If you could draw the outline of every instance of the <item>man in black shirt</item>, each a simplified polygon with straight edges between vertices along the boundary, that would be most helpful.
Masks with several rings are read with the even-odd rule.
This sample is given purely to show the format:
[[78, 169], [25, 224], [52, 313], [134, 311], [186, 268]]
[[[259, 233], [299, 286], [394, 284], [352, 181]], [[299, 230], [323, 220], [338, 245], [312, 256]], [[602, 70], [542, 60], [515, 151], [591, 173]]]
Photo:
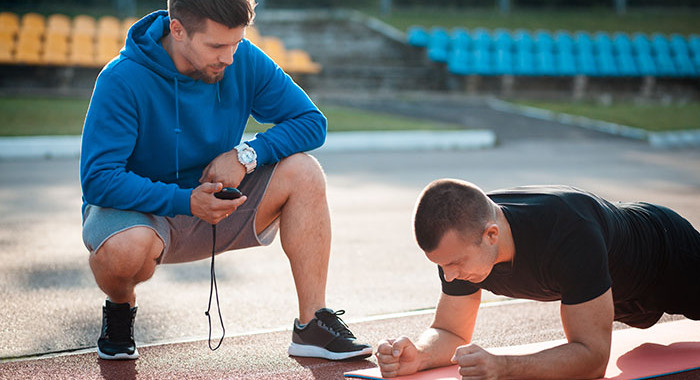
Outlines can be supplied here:
[[[647, 328], [656, 323], [663, 313], [680, 314], [700, 321], [700, 233], [686, 220], [668, 208], [647, 203], [611, 203], [597, 196], [574, 188], [562, 186], [523, 187], [486, 194], [470, 182], [446, 179], [433, 182], [422, 193], [415, 211], [414, 224], [417, 242], [428, 258], [438, 266], [442, 289], [433, 324], [415, 344], [405, 337], [381, 341], [377, 351], [378, 362], [383, 376], [390, 377], [409, 374], [424, 369], [457, 363], [464, 378], [596, 378], [604, 375], [609, 356], [613, 319], [634, 327]], [[469, 345], [475, 324], [482, 288], [497, 294], [541, 301], [561, 301], [561, 319], [568, 343], [545, 351], [523, 356], [495, 356], [475, 345]]]

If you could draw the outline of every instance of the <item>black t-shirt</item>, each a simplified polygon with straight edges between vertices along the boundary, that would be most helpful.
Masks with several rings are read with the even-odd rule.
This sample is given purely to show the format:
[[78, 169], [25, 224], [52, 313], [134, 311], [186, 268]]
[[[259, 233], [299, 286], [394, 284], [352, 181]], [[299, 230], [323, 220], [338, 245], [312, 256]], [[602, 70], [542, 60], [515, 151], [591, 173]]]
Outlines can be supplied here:
[[615, 305], [644, 300], [648, 287], [656, 282], [668, 254], [662, 227], [656, 215], [661, 211], [656, 206], [645, 203], [611, 203], [597, 196], [571, 187], [561, 186], [518, 187], [489, 193], [489, 197], [501, 207], [510, 225], [515, 245], [515, 254], [512, 262], [497, 264], [483, 282], [476, 284], [461, 280], [446, 282], [441, 267], [439, 271], [443, 293], [450, 295], [469, 295], [483, 288], [500, 295], [543, 301], [561, 300], [562, 304], [579, 304], [600, 296], [612, 286]]

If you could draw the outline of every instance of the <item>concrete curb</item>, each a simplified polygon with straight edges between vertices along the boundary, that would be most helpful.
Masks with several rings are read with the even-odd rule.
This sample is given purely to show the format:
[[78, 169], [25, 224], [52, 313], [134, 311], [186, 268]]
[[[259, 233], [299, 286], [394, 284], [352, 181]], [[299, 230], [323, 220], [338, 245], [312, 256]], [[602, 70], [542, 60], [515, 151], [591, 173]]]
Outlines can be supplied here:
[[[326, 143], [316, 151], [333, 152], [350, 152], [374, 150], [386, 151], [413, 150], [423, 151], [430, 150], [446, 150], [481, 149], [493, 147], [496, 143], [496, 136], [491, 130], [460, 130], [458, 131], [378, 131], [356, 132], [334, 132], [328, 133]], [[0, 159], [55, 158], [80, 157], [81, 136], [33, 136], [31, 137], [8, 137], [0, 138]], [[243, 140], [253, 139], [253, 134], [244, 134]]]
[[543, 109], [515, 104], [493, 98], [489, 98], [486, 103], [490, 108], [495, 110], [512, 113], [548, 121], [554, 121], [569, 125], [585, 128], [623, 137], [640, 140], [647, 141], [650, 146], [657, 148], [692, 147], [700, 147], [700, 129], [668, 132], [651, 132], [641, 129], [619, 124], [564, 113], [560, 113]]
[[29, 136], [25, 137], [6, 137], [0, 138], [0, 159], [48, 158], [78, 157], [80, 152], [81, 136]]

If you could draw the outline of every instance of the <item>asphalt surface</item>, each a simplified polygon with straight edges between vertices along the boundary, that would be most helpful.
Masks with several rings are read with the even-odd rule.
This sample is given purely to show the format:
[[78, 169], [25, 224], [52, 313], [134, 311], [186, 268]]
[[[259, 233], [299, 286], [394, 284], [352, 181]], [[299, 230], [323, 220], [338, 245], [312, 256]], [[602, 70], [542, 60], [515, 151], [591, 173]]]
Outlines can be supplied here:
[[[91, 352], [99, 334], [104, 296], [95, 284], [87, 263], [87, 252], [81, 241], [80, 192], [77, 159], [0, 160], [0, 359], [0, 378], [337, 378], [343, 371], [373, 366], [373, 359], [339, 364], [313, 359], [292, 359], [285, 354], [296, 312], [296, 298], [288, 263], [277, 241], [268, 247], [223, 254], [217, 257], [217, 276], [227, 337], [220, 351], [210, 353], [205, 341], [207, 330], [206, 310], [209, 286], [209, 261], [161, 266], [152, 279], [136, 288], [139, 306], [135, 332], [142, 356], [137, 362], [106, 363]], [[329, 307], [348, 311], [344, 317], [360, 338], [374, 344], [380, 338], [399, 335], [417, 336], [430, 322], [429, 313], [375, 320], [389, 314], [432, 309], [440, 292], [436, 269], [415, 246], [411, 230], [411, 215], [416, 197], [424, 186], [435, 178], [448, 177], [467, 179], [487, 190], [527, 184], [567, 184], [590, 190], [612, 200], [641, 200], [666, 205], [680, 212], [698, 228], [700, 224], [700, 149], [653, 150], [645, 143], [486, 109], [480, 102], [380, 101], [371, 107], [410, 115], [422, 105], [425, 115], [433, 112], [473, 127], [494, 129], [500, 144], [490, 149], [458, 151], [314, 152], [326, 171], [334, 231], [327, 297]], [[562, 338], [557, 304], [517, 303], [483, 309], [474, 340], [490, 347]], [[359, 105], [357, 99], [337, 99], [348, 105]]]

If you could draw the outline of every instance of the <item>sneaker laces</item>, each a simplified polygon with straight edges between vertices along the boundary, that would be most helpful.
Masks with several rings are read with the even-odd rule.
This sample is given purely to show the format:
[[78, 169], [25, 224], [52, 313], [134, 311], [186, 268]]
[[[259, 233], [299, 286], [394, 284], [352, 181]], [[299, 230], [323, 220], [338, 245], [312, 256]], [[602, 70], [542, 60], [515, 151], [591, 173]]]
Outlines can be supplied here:
[[328, 310], [324, 310], [318, 315], [318, 319], [327, 327], [336, 333], [341, 337], [345, 338], [356, 339], [356, 338], [350, 330], [346, 323], [338, 316], [345, 314], [345, 310], [339, 310], [335, 312]]
[[130, 308], [123, 310], [117, 310], [106, 308], [105, 318], [106, 320], [106, 336], [110, 341], [119, 342], [130, 342], [132, 339], [132, 312]]

